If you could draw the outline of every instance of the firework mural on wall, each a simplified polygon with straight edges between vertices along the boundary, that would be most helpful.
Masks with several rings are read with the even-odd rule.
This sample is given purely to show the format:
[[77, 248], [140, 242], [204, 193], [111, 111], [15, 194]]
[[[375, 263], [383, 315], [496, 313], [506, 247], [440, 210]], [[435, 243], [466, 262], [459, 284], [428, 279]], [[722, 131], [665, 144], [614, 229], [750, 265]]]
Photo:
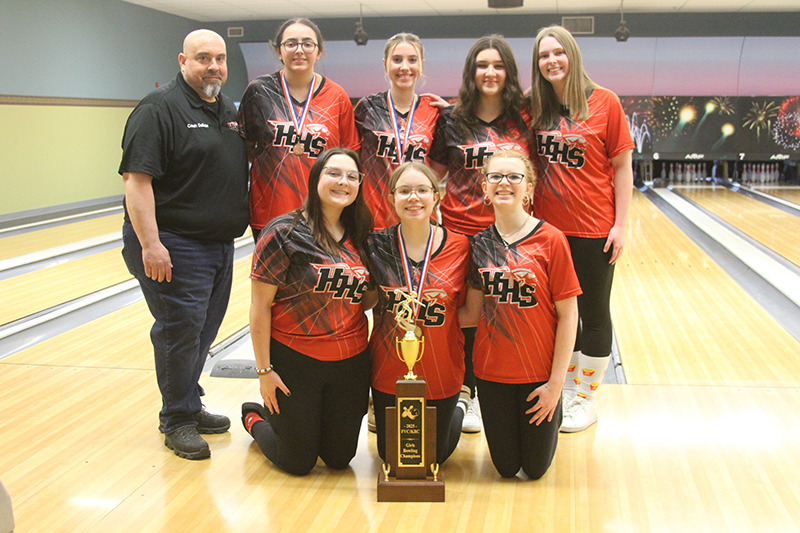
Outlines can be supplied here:
[[656, 152], [668, 157], [682, 158], [689, 155], [706, 159], [722, 158], [731, 159], [770, 159], [774, 155], [779, 159], [787, 157], [800, 158], [800, 97], [772, 98], [730, 97], [725, 96], [705, 97], [684, 97], [661, 96], [657, 97], [622, 97], [621, 100], [635, 145], [634, 155], [645, 158]]
[[635, 144], [635, 153], [639, 154], [652, 152], [652, 136], [650, 130], [653, 121], [652, 104], [652, 98], [632, 97], [621, 97], [620, 99], [626, 114], [626, 119], [633, 139]]
[[797, 150], [800, 146], [800, 97], [793, 97], [785, 100], [780, 106], [772, 133], [775, 143], [784, 148], [790, 150]]
[[779, 106], [773, 101], [763, 101], [765, 102], [752, 101], [749, 109], [744, 117], [743, 127], [754, 131], [755, 129], [757, 140], [760, 141], [761, 130], [767, 131], [771, 130], [772, 123], [777, 116]]

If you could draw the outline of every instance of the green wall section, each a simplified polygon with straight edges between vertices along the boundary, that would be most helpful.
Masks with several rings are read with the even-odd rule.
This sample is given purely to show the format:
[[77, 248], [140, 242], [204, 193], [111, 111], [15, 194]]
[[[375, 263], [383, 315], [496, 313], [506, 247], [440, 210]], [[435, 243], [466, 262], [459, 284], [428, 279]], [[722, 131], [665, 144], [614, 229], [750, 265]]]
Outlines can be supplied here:
[[122, 180], [117, 171], [121, 155], [121, 140], [125, 122], [132, 108], [19, 105], [0, 105], [0, 180], [3, 189], [0, 198], [0, 215], [123, 194]]

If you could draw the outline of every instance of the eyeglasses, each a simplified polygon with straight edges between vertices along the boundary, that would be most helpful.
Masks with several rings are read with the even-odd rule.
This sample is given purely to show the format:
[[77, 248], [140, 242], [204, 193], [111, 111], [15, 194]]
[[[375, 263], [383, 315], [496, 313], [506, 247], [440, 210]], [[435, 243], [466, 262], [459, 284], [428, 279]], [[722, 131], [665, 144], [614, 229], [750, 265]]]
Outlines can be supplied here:
[[510, 184], [518, 184], [522, 182], [525, 178], [525, 174], [513, 173], [508, 174], [494, 173], [489, 173], [485, 175], [487, 182], [494, 184], [499, 184], [505, 177]]
[[288, 53], [293, 53], [300, 47], [304, 53], [311, 54], [318, 46], [318, 44], [311, 41], [307, 41], [299, 42], [295, 40], [287, 40], [280, 44]]
[[348, 183], [355, 184], [359, 184], [363, 181], [364, 174], [356, 171], [350, 171], [346, 173], [341, 169], [337, 167], [323, 167], [323, 174], [334, 181], [338, 181], [345, 177], [347, 178]]
[[422, 186], [415, 188], [405, 186], [401, 186], [394, 189], [392, 192], [398, 199], [408, 199], [413, 193], [420, 199], [426, 199], [432, 196], [434, 191], [432, 187]]

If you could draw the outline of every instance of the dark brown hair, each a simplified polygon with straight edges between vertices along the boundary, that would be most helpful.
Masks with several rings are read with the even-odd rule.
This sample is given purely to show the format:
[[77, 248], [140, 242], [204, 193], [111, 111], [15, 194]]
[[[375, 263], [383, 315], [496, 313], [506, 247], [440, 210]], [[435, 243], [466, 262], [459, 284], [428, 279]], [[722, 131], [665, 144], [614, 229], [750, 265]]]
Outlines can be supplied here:
[[[297, 218], [305, 212], [309, 226], [316, 242], [329, 253], [334, 254], [339, 252], [340, 248], [339, 244], [324, 224], [321, 200], [319, 196], [318, 187], [322, 170], [330, 158], [335, 155], [344, 155], [349, 157], [355, 162], [359, 172], [363, 172], [362, 165], [359, 155], [354, 151], [344, 148], [333, 148], [323, 152], [316, 160], [309, 172], [308, 183], [308, 194], [301, 211], [298, 211]], [[357, 196], [353, 203], [343, 209], [340, 219], [345, 231], [345, 235], [350, 238], [362, 261], [366, 258], [365, 247], [366, 238], [373, 229], [374, 221], [372, 214], [365, 202], [363, 194], [363, 180], [359, 187]]]
[[512, 51], [506, 40], [500, 35], [493, 34], [479, 39], [472, 47], [468, 53], [462, 75], [462, 83], [459, 93], [459, 100], [455, 105], [452, 113], [456, 124], [464, 133], [477, 131], [479, 124], [477, 113], [480, 100], [480, 93], [475, 83], [475, 76], [477, 69], [477, 57], [480, 52], [489, 49], [497, 50], [505, 67], [506, 74], [505, 85], [503, 91], [503, 110], [499, 118], [499, 126], [503, 129], [503, 123], [510, 119], [516, 123], [518, 127], [524, 131], [526, 127], [519, 114], [525, 98], [519, 80], [518, 68]]

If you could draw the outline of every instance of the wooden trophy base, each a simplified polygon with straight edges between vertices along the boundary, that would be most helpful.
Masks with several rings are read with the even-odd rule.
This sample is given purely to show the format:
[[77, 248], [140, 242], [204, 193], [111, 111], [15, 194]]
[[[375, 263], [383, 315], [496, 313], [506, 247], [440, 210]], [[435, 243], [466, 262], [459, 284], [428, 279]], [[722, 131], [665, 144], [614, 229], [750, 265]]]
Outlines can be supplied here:
[[445, 487], [443, 475], [440, 471], [437, 477], [437, 481], [433, 481], [433, 477], [430, 476], [425, 479], [398, 479], [390, 475], [387, 482], [386, 477], [382, 472], [379, 471], [377, 489], [377, 502], [445, 502]]
[[422, 380], [407, 380], [401, 379], [396, 382], [396, 404], [386, 408], [386, 472], [379, 472], [377, 490], [377, 502], [445, 502], [445, 486], [443, 477], [436, 465], [435, 470], [438, 475], [434, 476], [434, 464], [436, 460], [436, 408], [426, 406], [426, 383]]

